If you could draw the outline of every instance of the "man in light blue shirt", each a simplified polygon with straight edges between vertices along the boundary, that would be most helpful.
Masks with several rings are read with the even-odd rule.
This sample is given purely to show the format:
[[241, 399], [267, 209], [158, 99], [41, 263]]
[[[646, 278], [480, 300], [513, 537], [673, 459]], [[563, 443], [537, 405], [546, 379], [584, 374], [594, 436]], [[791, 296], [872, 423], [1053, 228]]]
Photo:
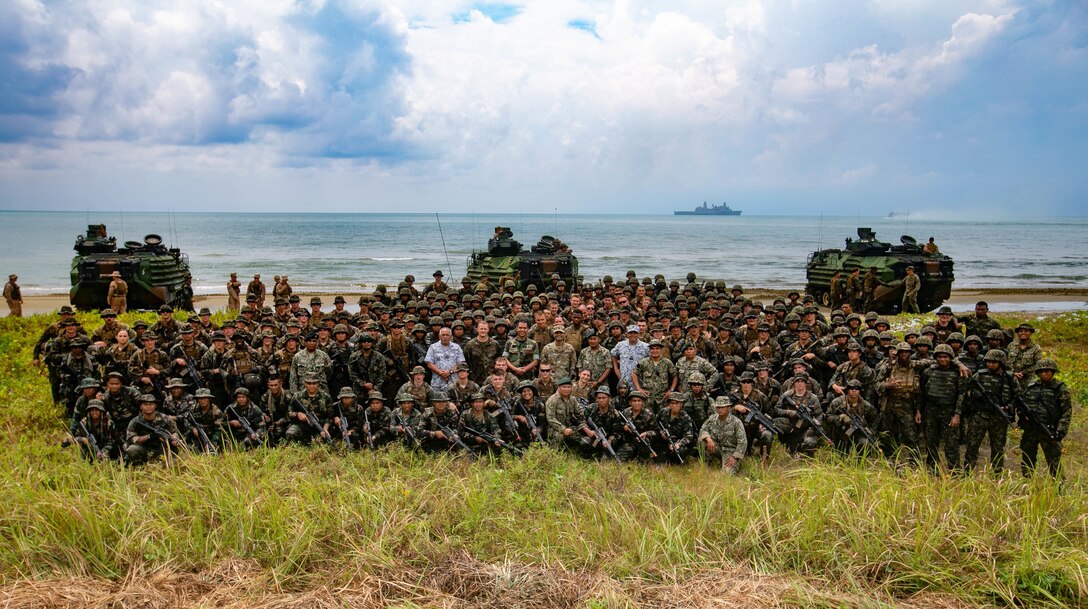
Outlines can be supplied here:
[[627, 341], [618, 343], [612, 350], [614, 372], [622, 382], [631, 383], [631, 373], [635, 368], [640, 360], [649, 356], [649, 348], [648, 344], [639, 340], [640, 330], [638, 325], [633, 324], [627, 327]]
[[460, 346], [452, 342], [452, 334], [449, 328], [444, 327], [439, 330], [439, 341], [431, 344], [427, 351], [424, 361], [432, 373], [431, 386], [435, 391], [446, 391], [452, 386], [457, 364], [465, 361], [464, 355]]

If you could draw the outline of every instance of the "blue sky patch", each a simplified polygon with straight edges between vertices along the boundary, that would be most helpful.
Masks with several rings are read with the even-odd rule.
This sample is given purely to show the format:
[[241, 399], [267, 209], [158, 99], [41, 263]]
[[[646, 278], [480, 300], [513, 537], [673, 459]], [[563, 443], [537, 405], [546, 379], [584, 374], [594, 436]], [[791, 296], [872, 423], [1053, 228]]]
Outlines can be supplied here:
[[598, 39], [602, 39], [596, 31], [595, 23], [589, 20], [583, 19], [574, 19], [567, 22], [567, 26], [573, 29], [588, 32]]
[[522, 12], [522, 7], [514, 4], [498, 3], [473, 3], [464, 10], [453, 14], [453, 21], [456, 23], [463, 23], [471, 21], [471, 11], [477, 11], [488, 17], [492, 21], [496, 23], [505, 23], [511, 20]]

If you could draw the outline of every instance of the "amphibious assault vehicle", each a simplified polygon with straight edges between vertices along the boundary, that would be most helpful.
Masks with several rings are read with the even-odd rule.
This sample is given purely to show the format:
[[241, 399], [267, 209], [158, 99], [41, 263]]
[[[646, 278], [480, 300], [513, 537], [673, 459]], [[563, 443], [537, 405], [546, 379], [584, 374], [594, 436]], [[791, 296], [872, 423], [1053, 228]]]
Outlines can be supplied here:
[[917, 301], [921, 312], [933, 311], [949, 298], [954, 277], [952, 259], [946, 255], [926, 253], [913, 237], [906, 235], [900, 237], [900, 246], [878, 241], [873, 229], [857, 228], [858, 239], [846, 238], [846, 249], [825, 249], [812, 253], [809, 257], [806, 268], [807, 283], [806, 290], [822, 304], [830, 305], [830, 284], [836, 271], [841, 271], [841, 280], [845, 281], [855, 268], [860, 268], [863, 276], [871, 268], [875, 268], [882, 285], [877, 288], [873, 307], [881, 314], [897, 314], [901, 307], [903, 288], [902, 280], [908, 267], [913, 267], [921, 280], [921, 286]]
[[492, 285], [499, 285], [509, 279], [514, 281], [518, 289], [522, 290], [531, 283], [542, 290], [549, 285], [552, 274], [558, 274], [570, 289], [574, 289], [578, 271], [578, 260], [571, 252], [569, 247], [558, 239], [547, 235], [542, 236], [538, 242], [525, 252], [521, 243], [513, 239], [512, 231], [507, 227], [496, 227], [495, 235], [489, 240], [486, 252], [474, 250], [468, 259], [467, 276], [476, 283], [486, 276]]
[[86, 235], [77, 236], [74, 248], [78, 254], [72, 259], [70, 298], [72, 305], [80, 309], [95, 310], [108, 307], [107, 296], [112, 273], [116, 270], [128, 285], [127, 304], [130, 309], [154, 309], [165, 303], [176, 306], [185, 305], [180, 300], [187, 291], [183, 289], [191, 279], [188, 257], [176, 248], [167, 248], [158, 234], [145, 235], [143, 242], [127, 241], [119, 248], [114, 237], [108, 236], [105, 224], [88, 225]]

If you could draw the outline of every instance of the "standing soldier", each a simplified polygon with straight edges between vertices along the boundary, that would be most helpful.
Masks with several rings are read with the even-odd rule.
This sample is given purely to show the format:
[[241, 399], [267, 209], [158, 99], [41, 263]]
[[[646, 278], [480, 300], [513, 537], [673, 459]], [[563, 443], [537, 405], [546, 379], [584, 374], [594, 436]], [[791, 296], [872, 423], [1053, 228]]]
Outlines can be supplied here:
[[115, 311], [119, 315], [124, 314], [127, 310], [127, 297], [128, 287], [127, 282], [122, 279], [118, 270], [111, 273], [111, 281], [108, 288], [107, 301], [109, 308]]
[[17, 282], [18, 276], [10, 273], [8, 282], [5, 284], [3, 294], [10, 312], [8, 317], [22, 317], [22, 306], [23, 300], [21, 294], [21, 290]]
[[311, 376], [319, 380], [321, 392], [328, 393], [328, 381], [329, 373], [332, 367], [332, 360], [326, 352], [317, 348], [318, 338], [316, 333], [312, 332], [306, 335], [304, 343], [305, 349], [295, 354], [291, 361], [290, 374], [290, 386], [295, 389], [300, 388], [302, 384], [301, 379]]
[[1038, 451], [1041, 445], [1051, 477], [1058, 477], [1062, 447], [1062, 441], [1067, 433], [1070, 425], [1072, 410], [1070, 391], [1064, 383], [1054, 378], [1058, 370], [1056, 362], [1049, 358], [1042, 358], [1034, 368], [1038, 378], [1029, 384], [1023, 395], [1022, 408], [1019, 421], [1020, 427], [1024, 430], [1021, 441], [1022, 469], [1024, 475], [1029, 476], [1034, 473]]
[[904, 289], [901, 310], [902, 313], [920, 313], [917, 298], [921, 285], [920, 279], [915, 272], [914, 267], [907, 266], [906, 271], [906, 275], [903, 280]]
[[848, 301], [848, 291], [846, 279], [842, 277], [841, 271], [837, 270], [830, 281], [830, 304], [832, 311], [839, 310], [843, 303]]
[[940, 463], [939, 450], [943, 444], [946, 466], [954, 473], [958, 473], [960, 466], [959, 439], [962, 407], [965, 391], [963, 380], [957, 366], [952, 365], [953, 351], [947, 344], [937, 345], [934, 351], [935, 363], [922, 372], [922, 384], [924, 428], [927, 453], [927, 464], [935, 473]]
[[878, 276], [876, 267], [870, 267], [863, 280], [863, 300], [862, 309], [867, 312], [875, 309], [876, 289], [883, 284]]
[[965, 469], [969, 472], [976, 466], [983, 437], [989, 436], [991, 468], [995, 476], [1003, 471], [1005, 460], [1005, 448], [1008, 426], [1014, 411], [1012, 407], [1020, 392], [1016, 379], [1005, 370], [1005, 354], [998, 350], [989, 350], [984, 357], [984, 368], [975, 373], [969, 384], [965, 407], [967, 429], [966, 438]]
[[241, 283], [237, 277], [237, 273], [231, 272], [229, 280], [227, 284], [227, 293], [228, 297], [227, 310], [229, 312], [237, 312], [240, 308], [241, 301], [240, 298]]
[[652, 339], [649, 343], [649, 355], [638, 362], [631, 374], [632, 383], [635, 390], [646, 393], [647, 406], [651, 415], [658, 412], [664, 407], [665, 393], [675, 390], [677, 383], [677, 372], [675, 364], [663, 356], [663, 344], [660, 340]]
[[1015, 332], [1018, 340], [1012, 342], [1008, 348], [1008, 358], [1009, 368], [1020, 384], [1022, 390], [1032, 381], [1032, 374], [1043, 355], [1040, 347], [1031, 340], [1035, 331], [1032, 325], [1025, 322], [1016, 327]]
[[260, 274], [254, 274], [253, 279], [247, 286], [247, 300], [249, 295], [253, 295], [256, 299], [255, 305], [258, 310], [263, 308], [266, 295], [266, 287], [260, 279]]
[[560, 325], [554, 325], [551, 331], [552, 336], [554, 340], [543, 347], [540, 354], [540, 366], [551, 365], [556, 377], [576, 377], [577, 350], [565, 340], [565, 328]]
[[865, 298], [864, 284], [860, 272], [860, 266], [853, 269], [850, 276], [847, 281], [847, 291], [852, 307], [854, 311], [863, 312], [863, 305]]

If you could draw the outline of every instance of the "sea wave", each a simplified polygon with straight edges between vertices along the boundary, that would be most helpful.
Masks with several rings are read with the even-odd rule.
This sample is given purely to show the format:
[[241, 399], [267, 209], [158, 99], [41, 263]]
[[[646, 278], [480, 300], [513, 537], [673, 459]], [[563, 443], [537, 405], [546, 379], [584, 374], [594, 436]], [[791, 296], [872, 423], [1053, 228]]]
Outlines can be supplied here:
[[414, 257], [372, 257], [368, 260], [377, 261], [405, 261], [414, 260]]

